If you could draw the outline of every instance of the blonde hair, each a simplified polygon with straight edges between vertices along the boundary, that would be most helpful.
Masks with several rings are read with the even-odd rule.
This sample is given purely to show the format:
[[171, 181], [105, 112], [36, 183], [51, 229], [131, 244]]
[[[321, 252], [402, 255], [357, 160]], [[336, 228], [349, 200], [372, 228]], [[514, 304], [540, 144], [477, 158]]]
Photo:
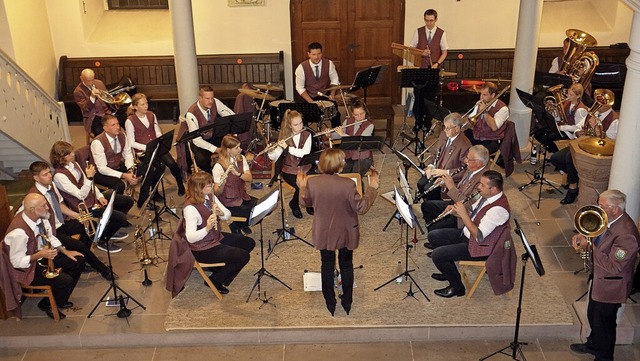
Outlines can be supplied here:
[[203, 193], [204, 187], [208, 185], [213, 183], [213, 178], [211, 174], [204, 172], [199, 172], [192, 174], [187, 181], [186, 194], [186, 198], [192, 202], [197, 204], [200, 203], [204, 203], [205, 197]]
[[[293, 132], [291, 123], [294, 118], [298, 117], [303, 120], [302, 114], [299, 112], [294, 110], [288, 109], [284, 114], [278, 139], [281, 140], [285, 139], [291, 136]], [[287, 145], [294, 146], [293, 142], [291, 139], [287, 141]]]
[[226, 169], [230, 166], [230, 159], [229, 150], [234, 148], [241, 143], [239, 139], [235, 136], [231, 134], [226, 134], [223, 138], [221, 142], [220, 151], [219, 149], [220, 156], [218, 161], [223, 168]]
[[129, 116], [135, 114], [135, 110], [134, 106], [136, 106], [140, 100], [144, 99], [148, 99], [144, 93], [135, 93], [131, 98], [131, 103], [127, 109], [126, 115]]

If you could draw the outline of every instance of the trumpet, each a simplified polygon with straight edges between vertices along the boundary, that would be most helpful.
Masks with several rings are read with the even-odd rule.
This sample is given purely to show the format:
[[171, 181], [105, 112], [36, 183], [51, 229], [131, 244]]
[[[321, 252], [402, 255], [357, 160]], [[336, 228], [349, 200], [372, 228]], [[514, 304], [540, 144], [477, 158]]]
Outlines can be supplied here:
[[[54, 264], [53, 259], [47, 259], [47, 269], [43, 271], [43, 276], [46, 278], [50, 279], [55, 278], [59, 276], [62, 270], [62, 268], [55, 268]], [[40, 233], [39, 235], [46, 243], [47, 248], [52, 249], [54, 249], [52, 245], [48, 236], [44, 233]]]
[[[438, 177], [433, 183], [427, 190], [425, 190], [423, 194], [425, 195], [435, 189], [444, 185], [444, 181], [443, 177]], [[452, 177], [458, 174], [467, 168], [468, 164], [464, 163], [457, 169], [453, 171], [450, 175]]]
[[157, 257], [150, 257], [148, 246], [148, 240], [145, 240], [144, 230], [138, 225], [136, 225], [135, 236], [134, 240], [135, 244], [135, 251], [140, 263], [143, 265], [147, 265], [153, 263], [153, 259]]
[[[444, 211], [439, 215], [431, 221], [426, 224], [427, 228], [449, 215], [454, 212], [453, 207], [449, 209]], [[462, 201], [463, 204], [468, 202], [469, 201], [475, 199], [480, 193], [480, 191], [476, 191], [464, 198]]]
[[467, 125], [470, 124], [473, 128], [476, 125], [478, 118], [484, 114], [492, 105], [496, 103], [503, 94], [509, 89], [511, 85], [508, 85], [500, 91], [495, 97], [495, 98], [492, 102], [485, 104], [483, 108], [479, 109], [477, 113], [472, 116], [467, 115], [472, 112], [476, 105], [480, 105], [480, 101], [475, 104], [469, 111], [462, 116], [462, 119], [466, 119], [461, 128], [462, 129], [467, 129]]
[[[272, 151], [276, 149], [279, 145], [280, 140], [277, 141], [268, 145], [261, 151], [255, 156], [256, 158], [261, 155]], [[291, 139], [295, 136], [301, 133], [307, 129], [303, 128], [300, 132], [296, 132], [291, 135], [290, 136], [283, 139], [281, 140], [285, 142], [286, 142]]]
[[[339, 127], [335, 127], [324, 131], [319, 132], [314, 135], [314, 137], [318, 137], [324, 135], [334, 132]], [[354, 126], [358, 124], [360, 124], [367, 121], [367, 119], [363, 119], [365, 120], [358, 121], [351, 124], [340, 126], [343, 128]]]
[[93, 237], [95, 234], [95, 226], [93, 222], [93, 217], [85, 201], [81, 201], [78, 205], [78, 211], [79, 215], [77, 218], [78, 221], [83, 224], [86, 233], [89, 237]]

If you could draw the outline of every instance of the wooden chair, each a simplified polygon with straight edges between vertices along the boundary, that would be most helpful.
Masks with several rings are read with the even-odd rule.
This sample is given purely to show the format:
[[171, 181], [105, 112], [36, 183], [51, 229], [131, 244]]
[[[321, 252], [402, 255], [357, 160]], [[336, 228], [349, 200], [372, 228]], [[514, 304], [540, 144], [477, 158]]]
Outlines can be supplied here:
[[[465, 287], [468, 291], [467, 298], [470, 299], [473, 295], [478, 286], [486, 272], [486, 261], [459, 261], [460, 270], [463, 280]], [[480, 267], [480, 270], [472, 286], [469, 286], [469, 279], [466, 272], [468, 267]], [[508, 295], [511, 299], [512, 295], [512, 291], [508, 291]]]
[[491, 165], [490, 166], [490, 170], [494, 170], [495, 167], [498, 166], [497, 163], [501, 155], [501, 154], [500, 150], [498, 150], [490, 157], [490, 161]]
[[54, 320], [59, 321], [60, 319], [58, 308], [53, 294], [51, 286], [47, 285], [37, 286], [21, 284], [23, 291], [22, 297], [33, 298], [39, 298], [48, 297], [54, 317]]
[[205, 273], [203, 268], [216, 267], [222, 267], [226, 265], [226, 263], [200, 263], [194, 260], [194, 267], [198, 272], [207, 284], [214, 294], [219, 300], [222, 300], [222, 296], [210, 279]]

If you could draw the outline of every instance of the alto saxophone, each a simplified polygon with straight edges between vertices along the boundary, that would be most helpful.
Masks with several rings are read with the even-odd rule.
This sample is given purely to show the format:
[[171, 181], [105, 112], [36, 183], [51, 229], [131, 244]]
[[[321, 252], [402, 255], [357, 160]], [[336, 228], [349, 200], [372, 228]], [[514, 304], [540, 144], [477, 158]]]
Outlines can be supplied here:
[[[47, 261], [47, 269], [43, 271], [43, 276], [46, 278], [50, 279], [55, 278], [59, 276], [62, 270], [62, 268], [55, 268], [53, 259], [48, 258]], [[42, 233], [38, 234], [46, 243], [46, 247], [50, 249], [54, 249], [51, 243], [49, 238], [46, 234]]]

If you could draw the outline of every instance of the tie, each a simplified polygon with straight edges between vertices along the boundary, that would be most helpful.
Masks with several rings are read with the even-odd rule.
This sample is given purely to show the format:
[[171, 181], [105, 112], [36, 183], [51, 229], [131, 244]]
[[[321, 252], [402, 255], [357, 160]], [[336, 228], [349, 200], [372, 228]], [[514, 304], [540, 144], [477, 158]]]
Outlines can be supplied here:
[[428, 34], [428, 43], [431, 43], [432, 38], [432, 34], [431, 29]]
[[471, 220], [472, 218], [472, 221], [478, 212], [482, 207], [486, 200], [485, 198], [481, 198], [481, 199], [476, 207], [472, 212], [470, 216]]
[[448, 138], [445, 148], [446, 149], [448, 149], [450, 146], [452, 142], [451, 138]]
[[42, 220], [39, 221], [41, 222], [37, 224], [37, 226], [39, 234], [35, 236], [38, 236], [36, 237], [40, 238], [40, 242], [41, 246], [45, 246], [46, 244], [46, 242], [43, 237], [39, 236], [40, 234], [44, 234], [46, 235], [47, 233]]
[[320, 78], [319, 65], [316, 65], [315, 68], [315, 75], [316, 79], [319, 79]]
[[573, 117], [577, 109], [577, 106], [573, 105], [570, 106], [569, 114], [572, 118]]
[[117, 154], [118, 152], [118, 145], [117, 138], [118, 137], [114, 138], [113, 143], [113, 152]]
[[459, 182], [458, 189], [459, 189], [468, 182], [471, 177], [472, 173], [473, 173], [472, 171], [468, 171], [465, 177], [465, 179], [464, 177], [460, 183]]
[[206, 113], [207, 117], [207, 121], [208, 123], [211, 119], [211, 114], [210, 109], [207, 109]]
[[51, 188], [47, 192], [50, 198], [51, 202], [56, 218], [59, 222], [63, 223], [63, 216], [58, 199], [56, 198], [55, 194]]
[[210, 211], [211, 211], [211, 205], [209, 200], [205, 198], [204, 204], [206, 208]]

